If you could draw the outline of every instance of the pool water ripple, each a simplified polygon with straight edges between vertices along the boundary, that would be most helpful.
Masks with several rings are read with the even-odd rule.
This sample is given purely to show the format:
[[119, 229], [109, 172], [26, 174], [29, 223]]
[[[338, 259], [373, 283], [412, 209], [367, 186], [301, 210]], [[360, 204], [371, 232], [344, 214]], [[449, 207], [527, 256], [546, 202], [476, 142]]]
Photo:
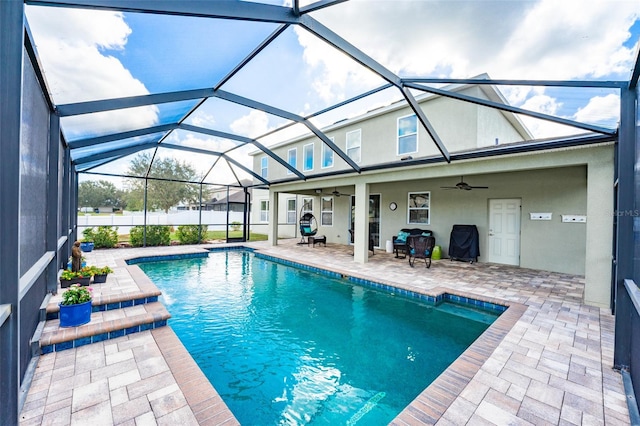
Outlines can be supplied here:
[[172, 315], [169, 323], [242, 425], [311, 424], [348, 424], [369, 425], [387, 424], [425, 388], [487, 328], [495, 314], [473, 311], [478, 320], [470, 320], [457, 314], [461, 307], [450, 307], [450, 312], [412, 300], [258, 258], [247, 252], [226, 251], [212, 254], [206, 258], [138, 264], [163, 292], [163, 301]]

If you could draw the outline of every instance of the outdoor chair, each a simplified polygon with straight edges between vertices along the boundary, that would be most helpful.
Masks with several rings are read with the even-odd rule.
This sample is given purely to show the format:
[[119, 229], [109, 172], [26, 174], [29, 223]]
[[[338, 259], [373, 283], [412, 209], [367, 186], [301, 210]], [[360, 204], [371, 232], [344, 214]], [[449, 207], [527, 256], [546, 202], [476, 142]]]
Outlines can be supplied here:
[[[401, 258], [405, 259], [409, 248], [408, 245], [408, 238], [411, 236], [418, 236], [422, 235], [427, 236], [433, 236], [433, 233], [429, 230], [425, 230], [418, 228], [403, 228], [397, 233], [399, 234], [392, 237], [393, 246], [393, 250], [395, 254], [395, 258]], [[398, 254], [401, 252], [404, 253], [402, 257]]]
[[312, 237], [317, 234], [318, 230], [317, 222], [314, 216], [310, 213], [306, 213], [300, 218], [299, 225], [301, 237], [301, 241], [297, 245], [307, 244], [308, 246], [309, 240], [304, 238]]
[[431, 264], [431, 258], [435, 244], [435, 238], [431, 236], [425, 236], [422, 235], [418, 236], [412, 236], [408, 238], [408, 244], [409, 248], [408, 253], [410, 266], [414, 268], [415, 259], [424, 259], [426, 268], [430, 268]]

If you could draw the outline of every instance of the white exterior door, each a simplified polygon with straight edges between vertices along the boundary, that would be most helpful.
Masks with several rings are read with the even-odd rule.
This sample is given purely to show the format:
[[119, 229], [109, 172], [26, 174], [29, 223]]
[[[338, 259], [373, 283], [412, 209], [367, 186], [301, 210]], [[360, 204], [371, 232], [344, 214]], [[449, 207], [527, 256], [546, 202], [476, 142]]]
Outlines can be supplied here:
[[488, 262], [514, 265], [519, 265], [520, 249], [521, 199], [493, 199], [489, 201], [489, 233], [488, 237], [489, 249]]

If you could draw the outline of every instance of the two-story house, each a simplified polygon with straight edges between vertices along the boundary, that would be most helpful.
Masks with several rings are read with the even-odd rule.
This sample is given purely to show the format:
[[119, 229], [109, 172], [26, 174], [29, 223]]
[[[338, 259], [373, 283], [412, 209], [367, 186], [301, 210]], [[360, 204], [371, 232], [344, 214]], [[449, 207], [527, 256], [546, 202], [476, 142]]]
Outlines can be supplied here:
[[[321, 131], [346, 155], [346, 159], [314, 134], [305, 135], [271, 147], [272, 151], [306, 176], [306, 180], [297, 179], [294, 173], [262, 152], [253, 152], [253, 171], [272, 182], [268, 191], [254, 191], [252, 224], [255, 232], [268, 232], [274, 245], [278, 238], [299, 238], [298, 219], [306, 212], [312, 213], [317, 221], [318, 233], [326, 236], [328, 242], [350, 244], [350, 230], [354, 231], [354, 261], [367, 262], [368, 233], [377, 247], [384, 249], [401, 228], [419, 228], [431, 230], [446, 256], [452, 227], [456, 224], [474, 224], [479, 232], [480, 262], [491, 262], [586, 276], [585, 303], [608, 307], [611, 295], [611, 263], [614, 184], [614, 143], [587, 135], [535, 141], [516, 114], [429, 93], [417, 99], [422, 110], [451, 154], [451, 162], [444, 161], [431, 137], [405, 102], [398, 102], [325, 127]], [[464, 95], [507, 104], [500, 92], [490, 85], [459, 85], [447, 89]], [[349, 161], [360, 167], [355, 171]]]

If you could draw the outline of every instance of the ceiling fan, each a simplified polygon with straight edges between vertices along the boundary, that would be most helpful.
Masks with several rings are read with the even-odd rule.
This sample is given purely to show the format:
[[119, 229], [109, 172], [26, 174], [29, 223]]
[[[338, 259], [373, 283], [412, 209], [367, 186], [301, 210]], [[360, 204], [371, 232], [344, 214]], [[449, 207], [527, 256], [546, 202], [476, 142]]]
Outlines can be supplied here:
[[338, 190], [337, 192], [337, 187], [334, 187], [334, 191], [333, 191], [330, 193], [322, 193], [322, 191], [320, 190], [316, 190], [316, 193], [327, 196], [332, 195], [330, 196], [339, 197], [346, 194], [340, 193]]
[[467, 183], [463, 181], [463, 176], [461, 176], [460, 180], [459, 184], [458, 182], [455, 186], [444, 186], [440, 188], [443, 189], [453, 189], [466, 190], [468, 191], [474, 189], [488, 189], [488, 187], [486, 186], [472, 186]]

